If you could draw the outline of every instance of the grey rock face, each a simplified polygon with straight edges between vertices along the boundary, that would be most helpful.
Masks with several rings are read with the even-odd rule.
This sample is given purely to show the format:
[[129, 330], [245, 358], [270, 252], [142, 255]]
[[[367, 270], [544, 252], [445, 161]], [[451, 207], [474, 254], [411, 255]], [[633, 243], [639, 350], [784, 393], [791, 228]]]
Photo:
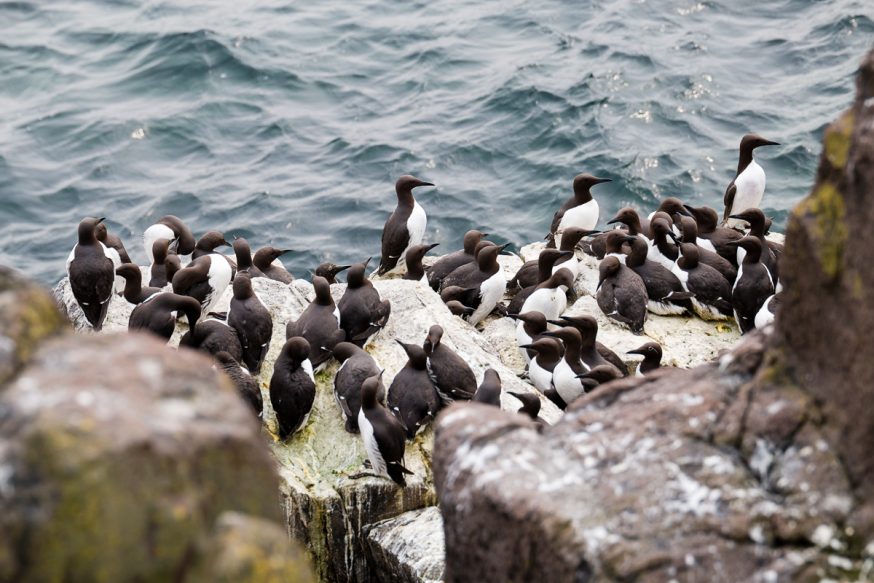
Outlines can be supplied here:
[[396, 517], [374, 524], [366, 529], [368, 560], [370, 567], [379, 572], [381, 581], [393, 583], [438, 583], [443, 580], [444, 560], [443, 528], [441, 514], [437, 507], [430, 507], [425, 509], [402, 514]]

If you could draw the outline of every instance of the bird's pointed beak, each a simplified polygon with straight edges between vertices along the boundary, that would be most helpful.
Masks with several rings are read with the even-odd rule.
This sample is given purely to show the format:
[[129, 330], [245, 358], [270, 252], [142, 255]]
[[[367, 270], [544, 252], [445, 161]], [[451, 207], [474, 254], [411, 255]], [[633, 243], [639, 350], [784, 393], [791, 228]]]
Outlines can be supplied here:
[[566, 322], [562, 320], [558, 319], [549, 319], [551, 320], [547, 320], [547, 322], [555, 325], [562, 326], [566, 326]]
[[350, 265], [346, 265], [342, 266], [338, 266], [337, 272], [339, 275], [339, 273], [348, 269], [352, 266]]
[[597, 178], [594, 183], [594, 184], [598, 184], [612, 182], [612, 179], [608, 178]]
[[97, 224], [103, 223], [106, 219], [106, 217], [102, 217], [97, 220]]
[[434, 243], [429, 245], [428, 250], [430, 250], [434, 248], [440, 244], [438, 243]]
[[365, 260], [364, 265], [365, 269], [366, 269], [370, 262], [372, 258], [372, 257], [373, 256], [369, 257]]

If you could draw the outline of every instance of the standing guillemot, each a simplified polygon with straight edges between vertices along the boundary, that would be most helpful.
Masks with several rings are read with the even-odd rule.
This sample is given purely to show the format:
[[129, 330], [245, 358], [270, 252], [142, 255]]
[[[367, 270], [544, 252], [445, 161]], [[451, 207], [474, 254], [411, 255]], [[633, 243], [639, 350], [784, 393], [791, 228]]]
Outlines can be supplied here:
[[216, 355], [220, 352], [227, 352], [239, 363], [242, 359], [242, 346], [235, 330], [224, 321], [214, 318], [200, 319], [194, 327], [190, 327], [180, 340], [180, 346], [198, 349], [212, 355]]
[[578, 377], [576, 376], [589, 370], [580, 358], [581, 338], [579, 331], [573, 327], [567, 326], [545, 334], [545, 336], [560, 339], [564, 346], [564, 354], [559, 362], [555, 366], [552, 376], [552, 383], [561, 399], [565, 404], [569, 405], [586, 391], [586, 387]]
[[172, 280], [173, 293], [187, 295], [196, 299], [201, 303], [203, 314], [209, 313], [218, 302], [233, 277], [233, 273], [230, 263], [222, 254], [208, 254], [193, 260], [184, 268], [175, 273]]
[[522, 348], [522, 345], [528, 345], [540, 338], [543, 333], [547, 331], [547, 321], [545, 316], [539, 311], [531, 311], [520, 314], [516, 314], [508, 313], [506, 316], [516, 321], [516, 335], [517, 343], [520, 347], [520, 351], [527, 364], [534, 355], [530, 350]]
[[103, 325], [115, 287], [115, 264], [109, 256], [104, 245], [97, 240], [95, 230], [98, 224], [105, 220], [88, 217], [78, 223], [78, 242], [71, 251], [66, 263], [66, 269], [73, 295], [93, 329], [99, 331]]
[[211, 254], [216, 253], [216, 248], [224, 246], [231, 246], [231, 244], [225, 239], [224, 234], [218, 231], [208, 231], [198, 240], [192, 253], [192, 260]]
[[628, 267], [620, 263], [616, 257], [608, 256], [601, 263], [599, 267], [599, 281], [596, 293], [596, 298], [599, 308], [610, 318], [629, 326], [634, 333], [642, 333], [647, 314], [648, 298], [646, 288], [640, 277]]
[[695, 244], [699, 249], [699, 262], [712, 267], [721, 273], [729, 283], [733, 283], [737, 276], [737, 270], [732, 262], [727, 260], [712, 250], [712, 243], [708, 249], [699, 245], [700, 238], [697, 237], [697, 225], [695, 219], [687, 216], [679, 217], [681, 228], [681, 242]]
[[554, 215], [547, 239], [547, 247], [554, 248], [556, 244], [556, 236], [562, 234], [565, 229], [574, 226], [586, 230], [593, 230], [598, 222], [599, 212], [598, 202], [593, 199], [590, 190], [592, 186], [612, 181], [606, 178], [598, 178], [589, 174], [580, 174], [573, 179], [573, 196], [566, 200]]
[[191, 231], [183, 221], [174, 215], [166, 215], [145, 230], [143, 237], [144, 250], [148, 258], [150, 265], [154, 260], [152, 249], [155, 241], [162, 238], [170, 241], [170, 250], [178, 255], [183, 262], [187, 261], [194, 250], [196, 241]]
[[107, 230], [106, 224], [102, 222], [97, 225], [95, 232], [97, 240], [104, 244], [108, 248], [113, 250], [118, 254], [120, 263], [132, 263], [124, 245], [119, 236], [111, 233]]
[[561, 239], [561, 245], [560, 249], [563, 253], [553, 265], [552, 271], [553, 275], [558, 269], [565, 268], [571, 271], [573, 278], [576, 279], [580, 272], [579, 261], [576, 256], [576, 250], [578, 245], [583, 238], [596, 233], [601, 232], [596, 230], [587, 230], [576, 227], [570, 227], [565, 229]]
[[252, 262], [255, 267], [267, 278], [284, 283], [291, 283], [294, 279], [293, 275], [286, 270], [284, 266], [273, 263], [282, 255], [291, 251], [268, 246], [262, 248], [255, 252]]
[[440, 325], [432, 325], [423, 344], [423, 349], [426, 355], [426, 368], [429, 376], [440, 397], [444, 404], [449, 404], [456, 400], [471, 400], [476, 391], [477, 386], [475, 375], [469, 365], [453, 350], [442, 343], [444, 331]]
[[378, 381], [377, 400], [384, 403], [386, 396], [386, 391], [381, 379], [381, 371], [373, 357], [360, 347], [350, 342], [340, 342], [334, 347], [333, 355], [340, 364], [333, 381], [333, 390], [335, 399], [345, 420], [345, 430], [350, 433], [359, 433], [358, 417], [361, 406], [361, 387], [365, 380], [372, 377], [377, 377]]
[[127, 263], [116, 268], [116, 274], [125, 280], [123, 296], [125, 300], [134, 305], [139, 304], [155, 294], [162, 292], [162, 289], [157, 287], [142, 287], [142, 273], [138, 265]]
[[310, 346], [306, 339], [301, 337], [292, 337], [286, 341], [274, 365], [274, 369], [269, 386], [270, 399], [277, 418], [279, 439], [284, 440], [304, 426], [311, 412], [316, 393], [316, 389], [312, 365], [308, 357], [311, 351]]
[[549, 249], [543, 249], [536, 260], [526, 262], [517, 272], [514, 277], [508, 284], [508, 288], [515, 289], [514, 284], [521, 287], [509, 303], [507, 310], [512, 313], [520, 312], [529, 296], [537, 289], [538, 285], [549, 279], [557, 262], [562, 258], [572, 255], [572, 251]]
[[260, 419], [263, 413], [263, 398], [258, 384], [250, 372], [243, 368], [235, 358], [229, 353], [224, 351], [220, 351], [214, 356], [217, 363], [217, 368], [221, 369], [231, 380], [234, 384], [240, 396], [253, 410]]
[[179, 256], [174, 253], [169, 253], [170, 240], [160, 238], [154, 241], [152, 248], [152, 262], [150, 266], [150, 278], [149, 285], [152, 286], [162, 288], [172, 281], [173, 276], [181, 269], [181, 262]]
[[527, 350], [531, 350], [534, 354], [529, 364], [528, 372], [529, 378], [537, 389], [562, 409], [566, 408], [566, 404], [558, 394], [553, 384], [553, 374], [556, 367], [562, 359], [564, 353], [563, 345], [558, 339], [548, 336], [544, 336], [532, 343], [521, 347]]
[[243, 351], [242, 360], [251, 373], [257, 375], [268, 351], [273, 329], [273, 320], [271, 314], [253, 289], [250, 276], [245, 272], [238, 272], [233, 282], [233, 294], [227, 315], [227, 322], [237, 333]]
[[739, 226], [743, 224], [736, 220], [731, 220], [731, 215], [740, 213], [749, 208], [758, 208], [762, 200], [766, 184], [766, 178], [764, 170], [753, 158], [753, 152], [757, 147], [781, 144], [768, 140], [756, 134], [748, 134], [742, 137], [739, 148], [739, 156], [737, 172], [735, 177], [727, 187], [724, 197], [725, 208], [723, 218], [723, 225], [730, 227]]
[[648, 298], [647, 309], [654, 314], [663, 315], [681, 315], [692, 311], [691, 298], [693, 294], [683, 289], [681, 282], [672, 271], [660, 263], [647, 259], [648, 247], [646, 243], [638, 237], [631, 237], [628, 241], [631, 251], [626, 258], [626, 266], [634, 271], [642, 280], [646, 289]]
[[500, 398], [502, 389], [502, 385], [500, 377], [497, 372], [492, 368], [487, 368], [484, 372], [482, 383], [478, 387], [472, 399], [472, 401], [500, 407]]
[[434, 419], [441, 406], [440, 397], [430, 378], [427, 369], [427, 357], [424, 349], [417, 345], [404, 343], [399, 340], [395, 340], [406, 352], [408, 358], [407, 363], [395, 376], [389, 388], [387, 401], [389, 407], [405, 426], [407, 438], [411, 440]]
[[404, 280], [418, 281], [425, 285], [429, 285], [428, 281], [422, 261], [426, 253], [440, 244], [438, 243], [432, 243], [434, 244], [411, 245], [407, 250], [405, 254], [405, 259], [407, 270], [403, 277]]
[[370, 257], [364, 262], [355, 264], [350, 267], [347, 279], [347, 288], [338, 303], [340, 326], [344, 330], [346, 340], [362, 347], [368, 339], [387, 324], [391, 311], [391, 306], [389, 300], [382, 300], [379, 293], [366, 276], [366, 270]]
[[408, 248], [422, 243], [427, 223], [427, 217], [425, 211], [415, 200], [412, 193], [413, 189], [420, 186], [435, 186], [410, 175], [403, 175], [397, 181], [395, 187], [397, 198], [397, 206], [384, 225], [382, 236], [380, 265], [376, 271], [376, 275], [382, 275], [396, 268], [399, 263], [403, 264], [403, 258]]
[[336, 277], [338, 274], [350, 268], [350, 265], [344, 265], [340, 266], [330, 262], [326, 262], [318, 265], [313, 275], [325, 278], [326, 281], [331, 285], [338, 283]]
[[729, 320], [732, 314], [731, 295], [731, 286], [721, 274], [712, 267], [698, 263], [698, 248], [693, 244], [685, 243], [680, 246], [681, 255], [674, 265], [672, 271], [679, 279], [685, 290], [693, 293], [692, 304], [694, 310], [699, 317], [706, 320]]
[[605, 240], [605, 252], [604, 257], [614, 257], [622, 264], [626, 264], [626, 255], [630, 249], [630, 242], [637, 238], [636, 236], [631, 236], [622, 230], [617, 229], [607, 233]]
[[608, 359], [603, 356], [596, 340], [598, 326], [595, 318], [588, 315], [580, 315], [576, 316], [563, 316], [559, 319], [549, 322], [558, 326], [570, 326], [576, 329], [580, 334], [580, 344], [579, 353], [580, 359], [584, 366], [591, 369], [601, 366], [611, 367], [615, 369], [618, 376], [627, 376], [627, 368], [617, 355], [602, 345], [603, 349], [609, 352], [615, 359]]
[[[763, 212], [757, 208], [749, 208], [743, 212], [730, 216], [749, 225], [748, 235], [758, 239], [762, 242], [761, 261], [768, 267], [773, 279], [776, 283], [779, 278], [779, 266], [777, 255], [771, 247], [765, 237], [766, 223], [766, 218]], [[736, 255], [738, 266], [742, 264], [746, 252], [745, 248], [741, 246], [736, 246]]]
[[510, 243], [499, 246], [493, 245], [486, 246], [480, 250], [475, 264], [469, 265], [464, 265], [452, 272], [443, 282], [444, 287], [457, 286], [466, 289], [476, 288], [476, 307], [465, 301], [465, 305], [476, 308], [467, 321], [472, 325], [476, 325], [492, 311], [503, 296], [506, 289], [506, 279], [497, 261], [497, 257]]
[[427, 270], [428, 281], [430, 286], [438, 292], [443, 279], [460, 266], [475, 261], [475, 249], [479, 242], [488, 235], [476, 230], [469, 230], [465, 235], [463, 239], [463, 249], [447, 254], [440, 258], [432, 265]]
[[736, 247], [727, 244], [741, 238], [743, 234], [734, 229], [718, 226], [719, 216], [715, 209], [705, 206], [695, 208], [685, 204], [685, 207], [695, 219], [699, 238], [708, 240], [720, 256], [730, 261], [733, 265], [737, 264], [736, 256], [737, 252]]
[[[679, 256], [679, 251], [676, 243], [678, 239], [677, 235], [673, 232], [673, 223], [667, 218], [655, 215], [651, 222], [651, 231], [652, 237], [650, 245], [648, 249], [648, 259], [660, 263], [670, 270]], [[668, 237], [672, 240], [668, 242]]]
[[546, 425], [545, 421], [538, 417], [541, 407], [541, 402], [539, 397], [533, 393], [526, 393], [512, 392], [512, 391], [508, 393], [519, 400], [522, 406], [517, 412], [526, 415], [532, 420], [536, 422], [541, 426], [545, 426]]
[[766, 299], [766, 300], [757, 314], [755, 318], [755, 327], [761, 329], [772, 323], [774, 321], [777, 311], [782, 303], [783, 293], [779, 292]]
[[340, 312], [331, 295], [330, 286], [325, 278], [315, 275], [312, 282], [315, 292], [315, 298], [301, 314], [299, 318], [288, 322], [286, 326], [286, 339], [299, 336], [307, 339], [310, 349], [309, 360], [316, 371], [321, 370], [327, 363], [336, 344], [345, 340], [347, 334], [340, 326]]
[[374, 471], [391, 479], [402, 487], [406, 485], [404, 474], [413, 474], [404, 466], [405, 426], [379, 402], [378, 395], [380, 383], [379, 375], [368, 378], [361, 384], [361, 405], [358, 415], [358, 424], [371, 467]]
[[[545, 281], [538, 285], [534, 292], [526, 299], [519, 313], [526, 313], [534, 311], [542, 313], [548, 320], [557, 318], [567, 309], [567, 290], [572, 289], [574, 281], [572, 273], [566, 268], [561, 268], [552, 275]], [[517, 326], [523, 326], [522, 321]]]
[[248, 273], [251, 278], [260, 277], [266, 277], [254, 264], [249, 243], [244, 237], [236, 237], [232, 246], [234, 251], [237, 267], [237, 271]]
[[739, 248], [743, 248], [746, 252], [738, 271], [737, 278], [732, 289], [731, 301], [735, 318], [743, 334], [755, 328], [755, 320], [764, 303], [775, 293], [775, 281], [766, 265], [761, 260], [763, 248], [762, 242], [758, 238], [751, 236], [746, 236], [735, 243]]
[[627, 354], [634, 354], [641, 355], [645, 358], [639, 363], [634, 376], [644, 376], [661, 367], [662, 349], [658, 343], [653, 342], [649, 342], [633, 350], [628, 351]]
[[153, 295], [135, 307], [129, 316], [128, 330], [147, 330], [168, 341], [175, 330], [177, 319], [177, 313], [181, 312], [188, 320], [190, 326], [195, 326], [201, 315], [201, 307], [198, 301], [188, 296], [167, 292], [161, 292]]
[[587, 366], [597, 366], [605, 363], [586, 353], [593, 346], [603, 360], [616, 368], [623, 376], [627, 376], [627, 367], [624, 361], [612, 350], [597, 340], [598, 330], [597, 320], [593, 317], [588, 315], [579, 315], [573, 316], [563, 315], [559, 318], [563, 322], [562, 326], [568, 325], [577, 329], [581, 336], [581, 358]]
[[650, 223], [649, 219], [641, 219], [639, 215], [635, 209], [631, 207], [622, 207], [611, 220], [607, 221], [607, 224], [613, 224], [620, 223], [625, 226], [627, 234], [633, 236], [640, 236], [647, 240], [650, 239]]

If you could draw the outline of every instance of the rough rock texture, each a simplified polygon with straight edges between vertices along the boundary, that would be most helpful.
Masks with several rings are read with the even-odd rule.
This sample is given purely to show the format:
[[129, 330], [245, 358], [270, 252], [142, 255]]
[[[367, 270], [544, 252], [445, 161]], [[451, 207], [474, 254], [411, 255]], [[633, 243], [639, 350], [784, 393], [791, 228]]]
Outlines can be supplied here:
[[[251, 540], [244, 527], [247, 520], [280, 524], [276, 466], [259, 434], [258, 424], [225, 377], [213, 369], [208, 359], [191, 351], [174, 352], [143, 334], [100, 334], [86, 340], [70, 335], [43, 344], [23, 371], [0, 392], [0, 581], [193, 581], [201, 548], [217, 548], [229, 536], [247, 537], [251, 546], [228, 560], [229, 572], [213, 564], [204, 567], [219, 580], [244, 572], [245, 562], [267, 554], [280, 564], [297, 564], [288, 545], [269, 538]], [[216, 521], [227, 511], [249, 515], [232, 523]], [[297, 567], [298, 580], [308, 581], [305, 567]], [[249, 580], [269, 581], [252, 575]]]
[[804, 324], [779, 326], [778, 332], [783, 366], [787, 375], [807, 388], [822, 405], [826, 432], [838, 447], [858, 498], [867, 502], [866, 507], [856, 514], [854, 522], [857, 528], [874, 537], [874, 456], [870, 453], [874, 439], [874, 415], [859, 416], [859, 412], [869, 410], [874, 393], [874, 345], [871, 341], [871, 331], [874, 327], [874, 273], [870, 260], [873, 239], [874, 204], [874, 55], [872, 51], [862, 64], [857, 81], [857, 92], [855, 104], [826, 129], [816, 184], [808, 197], [796, 208], [789, 221], [786, 237], [792, 242], [786, 249], [781, 270], [786, 288], [782, 310], [783, 321]]
[[19, 273], [4, 266], [0, 266], [0, 386], [10, 379], [20, 370], [33, 354], [41, 341], [60, 334], [69, 329], [69, 324], [66, 319], [59, 311], [51, 294], [44, 289], [27, 280]]
[[368, 527], [366, 536], [369, 567], [379, 573], [379, 580], [390, 583], [404, 583], [418, 581], [425, 583], [436, 583], [443, 580], [444, 562], [444, 552], [442, 519], [439, 509], [434, 506], [425, 509], [406, 513]]
[[874, 317], [871, 294], [874, 272], [864, 262], [865, 254], [846, 251], [867, 249], [874, 178], [874, 52], [863, 63], [856, 105], [828, 129], [816, 186], [794, 213], [787, 233], [785, 263], [780, 267], [788, 299], [771, 335], [756, 331], [717, 362], [688, 371], [666, 370], [646, 379], [629, 379], [604, 386], [574, 403], [558, 423], [539, 434], [516, 417], [475, 405], [457, 405], [442, 415], [435, 432], [434, 475], [445, 522], [446, 581], [504, 580], [595, 581], [868, 581], [874, 574], [874, 457], [870, 452], [874, 428], [868, 405], [874, 385], [874, 347], [868, 340]]

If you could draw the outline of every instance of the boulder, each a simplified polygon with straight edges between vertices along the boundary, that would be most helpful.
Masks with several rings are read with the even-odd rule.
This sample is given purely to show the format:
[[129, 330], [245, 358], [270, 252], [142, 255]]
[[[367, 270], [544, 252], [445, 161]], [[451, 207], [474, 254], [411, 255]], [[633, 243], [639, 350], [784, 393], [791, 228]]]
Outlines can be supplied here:
[[393, 518], [377, 523], [366, 528], [366, 537], [369, 567], [379, 573], [380, 580], [389, 583], [438, 583], [443, 580], [444, 560], [443, 528], [441, 515], [437, 506], [405, 513]]
[[[146, 334], [106, 334], [89, 336], [88, 341], [69, 335], [48, 342], [39, 348], [29, 364], [0, 395], [0, 581], [123, 581], [194, 580], [199, 550], [223, 546], [230, 527], [219, 518], [229, 512], [246, 515], [234, 524], [257, 519], [259, 524], [281, 525], [276, 465], [259, 433], [258, 423], [226, 377], [213, 369], [208, 359], [192, 351], [173, 352]], [[252, 546], [235, 557], [227, 556], [230, 571], [224, 573], [217, 564], [208, 567], [218, 581], [243, 572], [243, 564], [260, 556], [280, 564], [295, 564], [299, 574], [308, 568], [292, 555], [289, 545], [267, 535], [262, 539], [248, 537]]]
[[869, 580], [874, 562], [874, 461], [870, 451], [874, 427], [867, 405], [874, 396], [874, 345], [867, 340], [874, 317], [874, 272], [867, 263], [874, 179], [874, 51], [861, 66], [855, 105], [826, 131], [816, 186], [791, 214], [781, 275], [787, 293], [773, 328], [751, 333], [717, 361], [689, 370], [666, 369], [644, 379], [627, 379], [604, 385], [571, 405], [559, 422], [540, 433], [513, 416], [475, 404], [455, 405], [440, 416], [435, 433], [434, 477], [443, 514], [446, 552], [445, 581], [505, 580], [594, 581], [762, 581]]

